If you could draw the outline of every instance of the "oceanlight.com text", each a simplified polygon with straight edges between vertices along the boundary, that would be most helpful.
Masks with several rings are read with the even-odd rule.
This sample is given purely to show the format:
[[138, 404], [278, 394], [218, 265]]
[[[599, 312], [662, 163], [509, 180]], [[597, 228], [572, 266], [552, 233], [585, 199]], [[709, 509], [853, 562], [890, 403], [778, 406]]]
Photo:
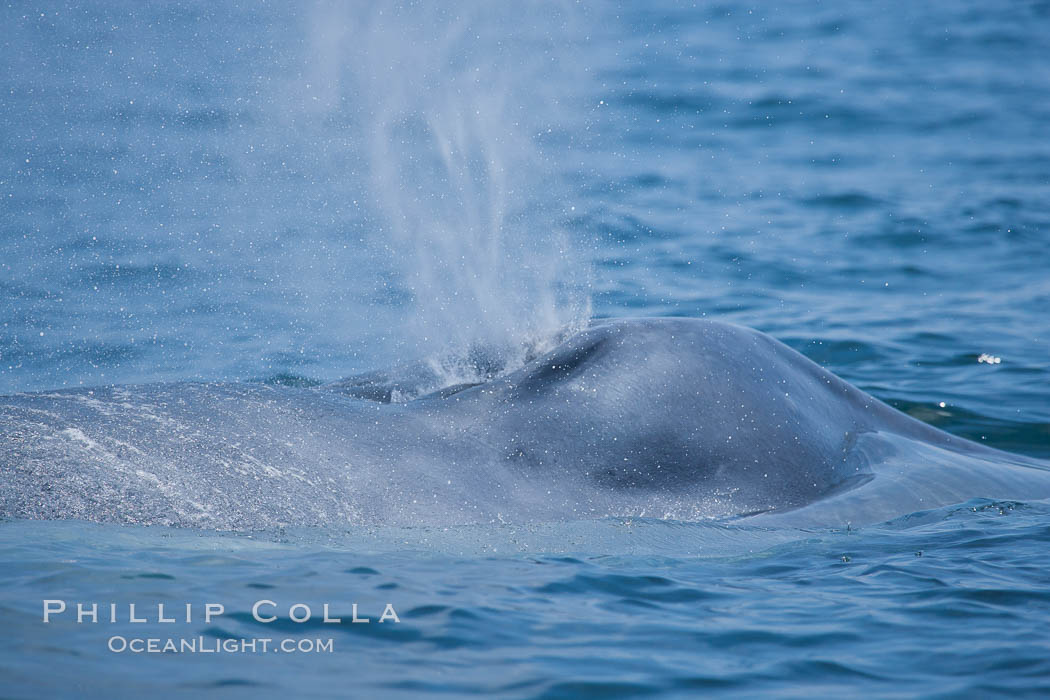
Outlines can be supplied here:
[[144, 638], [115, 635], [109, 638], [107, 645], [109, 651], [116, 653], [142, 654], [159, 653], [215, 653], [238, 654], [279, 653], [332, 653], [334, 649], [334, 639], [284, 638], [228, 638], [224, 639], [208, 638], [202, 636], [183, 638]]

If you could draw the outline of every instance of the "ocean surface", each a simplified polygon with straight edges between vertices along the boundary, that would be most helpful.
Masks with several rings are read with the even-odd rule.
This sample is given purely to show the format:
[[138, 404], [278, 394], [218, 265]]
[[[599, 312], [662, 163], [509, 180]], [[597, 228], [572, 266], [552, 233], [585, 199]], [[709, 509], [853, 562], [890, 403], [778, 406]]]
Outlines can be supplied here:
[[[269, 3], [7, 3], [0, 17], [0, 394], [106, 384], [198, 380], [312, 385], [422, 357], [489, 351], [504, 354], [588, 317], [687, 316], [726, 320], [767, 331], [848, 381], [916, 418], [983, 444], [1046, 459], [1050, 447], [1050, 3], [680, 3], [426, 6]], [[64, 522], [0, 521], [0, 697], [305, 696], [692, 697], [696, 695], [1037, 696], [1050, 694], [1050, 503], [977, 499], [867, 527], [809, 531], [653, 520], [494, 524], [469, 527], [224, 533]], [[137, 654], [113, 639], [196, 639], [201, 647], [254, 637], [328, 643], [330, 650]], [[100, 622], [76, 624], [75, 603], [98, 603]], [[43, 623], [44, 600], [65, 600], [68, 610]], [[272, 601], [272, 623], [251, 616], [256, 601]], [[161, 603], [181, 616], [174, 624], [157, 621]], [[204, 621], [208, 603], [222, 603], [224, 613]], [[389, 602], [401, 621], [377, 622]], [[340, 623], [321, 622], [324, 602]]]

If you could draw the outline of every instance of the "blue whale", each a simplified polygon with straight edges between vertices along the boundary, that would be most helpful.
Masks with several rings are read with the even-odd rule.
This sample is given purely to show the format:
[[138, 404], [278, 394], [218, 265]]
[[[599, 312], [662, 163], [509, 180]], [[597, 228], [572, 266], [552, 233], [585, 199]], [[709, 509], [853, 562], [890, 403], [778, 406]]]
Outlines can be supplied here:
[[365, 375], [316, 388], [224, 383], [151, 384], [17, 394], [0, 398], [0, 518], [65, 519], [245, 530], [292, 526], [425, 525], [572, 520], [625, 516], [682, 519], [728, 519], [751, 523], [811, 527], [860, 525], [975, 498], [1034, 499], [1050, 497], [1050, 463], [985, 447], [917, 422], [845, 382], [769, 336], [750, 329], [708, 320], [672, 318], [598, 321], [520, 367], [482, 382], [451, 386], [408, 401], [392, 401], [419, 377], [419, 370]]

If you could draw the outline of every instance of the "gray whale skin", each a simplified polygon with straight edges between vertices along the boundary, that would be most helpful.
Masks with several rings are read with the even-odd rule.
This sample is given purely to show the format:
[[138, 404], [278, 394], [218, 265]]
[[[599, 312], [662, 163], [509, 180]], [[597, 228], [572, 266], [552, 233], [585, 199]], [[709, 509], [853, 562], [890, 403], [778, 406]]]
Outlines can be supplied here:
[[430, 525], [571, 520], [624, 516], [690, 520], [716, 518], [746, 523], [817, 527], [872, 523], [973, 498], [1034, 499], [1050, 497], [1050, 463], [995, 450], [950, 435], [904, 415], [845, 382], [769, 336], [753, 330], [708, 320], [672, 318], [598, 321], [518, 369], [480, 384], [455, 387], [400, 404], [360, 398], [387, 398], [398, 377], [376, 373], [316, 388], [220, 383], [155, 384], [27, 393], [0, 397], [0, 519], [65, 519], [248, 530], [289, 526]]

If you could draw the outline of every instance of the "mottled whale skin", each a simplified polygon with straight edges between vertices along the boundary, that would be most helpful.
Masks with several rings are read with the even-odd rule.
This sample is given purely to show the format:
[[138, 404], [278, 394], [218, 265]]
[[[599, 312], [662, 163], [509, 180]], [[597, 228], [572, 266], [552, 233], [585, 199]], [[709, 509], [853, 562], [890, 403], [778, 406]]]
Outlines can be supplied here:
[[246, 530], [287, 526], [434, 525], [591, 519], [614, 516], [696, 519], [723, 518], [747, 523], [823, 527], [870, 523], [974, 498], [1033, 499], [1050, 497], [1050, 463], [987, 448], [932, 428], [888, 407], [763, 333], [719, 322], [678, 318], [598, 321], [518, 369], [481, 384], [455, 387], [403, 403], [381, 402], [391, 391], [376, 375], [313, 388], [221, 383], [151, 384], [19, 394], [0, 398], [0, 518], [67, 519]]

